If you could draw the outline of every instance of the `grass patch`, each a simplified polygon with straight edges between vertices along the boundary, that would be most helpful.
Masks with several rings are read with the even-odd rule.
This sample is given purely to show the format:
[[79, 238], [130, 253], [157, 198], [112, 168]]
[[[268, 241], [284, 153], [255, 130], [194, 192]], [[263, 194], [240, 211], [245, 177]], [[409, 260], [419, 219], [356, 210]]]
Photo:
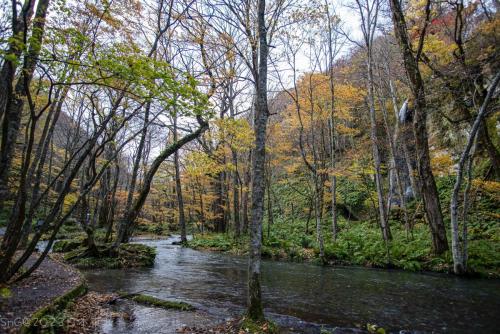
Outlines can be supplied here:
[[121, 298], [132, 300], [140, 304], [151, 306], [159, 307], [165, 309], [172, 309], [184, 311], [190, 311], [195, 310], [195, 307], [187, 303], [183, 302], [172, 301], [160, 299], [152, 296], [141, 294], [120, 294]]

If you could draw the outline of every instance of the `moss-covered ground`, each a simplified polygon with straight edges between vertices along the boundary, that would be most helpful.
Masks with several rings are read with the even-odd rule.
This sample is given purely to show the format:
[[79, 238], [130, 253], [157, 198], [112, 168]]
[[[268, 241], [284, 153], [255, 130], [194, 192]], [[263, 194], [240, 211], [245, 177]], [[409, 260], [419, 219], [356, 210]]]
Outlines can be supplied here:
[[195, 310], [195, 307], [187, 303], [162, 299], [148, 295], [142, 294], [130, 294], [120, 293], [121, 298], [129, 299], [141, 304], [149, 306], [153, 306], [162, 308], [167, 309], [172, 309], [184, 311], [190, 311]]
[[153, 266], [156, 255], [155, 249], [146, 245], [134, 243], [130, 243], [126, 244], [122, 244], [111, 253], [109, 250], [113, 245], [109, 244], [99, 245], [98, 248], [102, 255], [94, 256], [85, 256], [86, 248], [84, 247], [80, 247], [64, 254], [64, 259], [71, 264], [80, 269], [88, 269], [103, 268], [112, 269], [138, 267], [149, 267]]

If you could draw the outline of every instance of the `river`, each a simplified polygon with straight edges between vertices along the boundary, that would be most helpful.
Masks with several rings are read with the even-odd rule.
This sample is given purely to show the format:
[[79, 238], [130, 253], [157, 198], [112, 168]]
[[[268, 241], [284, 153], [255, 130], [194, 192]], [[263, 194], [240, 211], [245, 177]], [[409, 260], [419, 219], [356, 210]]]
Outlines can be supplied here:
[[[345, 328], [341, 332], [356, 332], [345, 329], [376, 324], [391, 332], [407, 331], [414, 333], [426, 332], [473, 333], [498, 333], [500, 329], [500, 280], [466, 279], [440, 274], [423, 274], [392, 270], [384, 270], [347, 267], [324, 267], [303, 263], [263, 261], [262, 270], [262, 283], [265, 312], [281, 325], [288, 328], [290, 333], [320, 333], [321, 329]], [[113, 270], [90, 270], [85, 272], [90, 288], [102, 292], [124, 291], [129, 292], [140, 292], [161, 298], [186, 301], [199, 308], [197, 323], [210, 324], [239, 315], [244, 311], [246, 288], [246, 258], [219, 253], [199, 251], [171, 244], [176, 238], [172, 237], [164, 240], [140, 241], [157, 249], [157, 257], [153, 268]], [[103, 324], [103, 331], [110, 333], [169, 333], [169, 329], [194, 322], [189, 312], [178, 312], [173, 316], [168, 311], [129, 304], [125, 306], [136, 320], [129, 322], [108, 321]]]

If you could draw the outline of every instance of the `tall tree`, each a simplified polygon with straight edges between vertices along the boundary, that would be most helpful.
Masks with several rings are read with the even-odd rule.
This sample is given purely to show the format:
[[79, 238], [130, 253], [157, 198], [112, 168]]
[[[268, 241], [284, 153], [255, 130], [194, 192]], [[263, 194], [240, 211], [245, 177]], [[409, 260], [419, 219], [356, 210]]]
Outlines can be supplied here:
[[408, 34], [407, 26], [405, 16], [401, 4], [398, 0], [390, 0], [390, 5], [392, 13], [392, 19], [396, 37], [399, 43], [403, 57], [404, 64], [410, 83], [412, 94], [412, 98], [409, 104], [409, 108], [413, 111], [413, 128], [415, 136], [415, 141], [417, 153], [417, 161], [420, 180], [421, 194], [431, 231], [433, 250], [435, 254], [441, 254], [449, 248], [441, 209], [441, 205], [433, 173], [431, 168], [428, 138], [427, 123], [427, 105], [425, 96], [424, 83], [419, 67], [419, 63], [422, 54], [427, 27], [430, 20], [431, 6], [431, 0], [427, 0], [425, 7], [425, 21], [420, 33], [416, 51], [414, 54]]
[[[459, 204], [459, 194], [463, 180], [465, 164], [468, 162], [470, 170], [472, 163], [471, 149], [472, 149], [480, 128], [489, 111], [488, 107], [495, 93], [495, 91], [500, 82], [500, 71], [493, 79], [488, 89], [487, 94], [473, 123], [465, 148], [460, 157], [456, 179], [450, 202], [452, 250], [454, 270], [455, 274], [463, 274], [467, 268], [467, 241], [466, 210], [467, 204], [464, 199], [464, 222], [462, 243], [460, 242], [459, 231], [459, 216], [458, 212]], [[467, 198], [467, 188], [464, 197]]]
[[[174, 151], [174, 159], [175, 181], [175, 186], [177, 201], [178, 217], [178, 221], [181, 233], [181, 244], [187, 244], [186, 225], [185, 212], [184, 205], [184, 201], [182, 193], [182, 189], [180, 169], [179, 155], [179, 151]], [[178, 117], [177, 115], [173, 115], [173, 137], [175, 143], [178, 139], [178, 131], [177, 127]]]
[[361, 27], [366, 55], [366, 68], [367, 102], [370, 118], [370, 136], [372, 147], [372, 153], [375, 170], [375, 182], [377, 191], [378, 207], [379, 212], [378, 216], [383, 239], [387, 242], [392, 238], [388, 221], [388, 216], [387, 209], [385, 204], [381, 166], [381, 156], [377, 131], [376, 110], [375, 106], [374, 77], [373, 43], [381, 4], [379, 0], [356, 0], [357, 6], [361, 20]]
[[[0, 107], [0, 116], [3, 115], [0, 151], [0, 208], [3, 199], [8, 196], [8, 180], [21, 121], [22, 114], [26, 100], [31, 98], [29, 90], [40, 54], [45, 28], [45, 22], [48, 11], [50, 0], [42, 0], [38, 2], [32, 26], [30, 31], [29, 25], [35, 0], [26, 0], [21, 13], [17, 17], [17, 3], [12, 1], [13, 29], [13, 37], [11, 41], [9, 57], [3, 64], [0, 80], [1, 87], [7, 90], [1, 92]], [[19, 77], [14, 86], [16, 64], [22, 60], [23, 64]], [[27, 46], [23, 55], [21, 44]], [[30, 39], [27, 36], [31, 33]]]
[[268, 36], [265, 17], [266, 5], [266, 0], [258, 0], [257, 10], [258, 48], [258, 66], [255, 78], [255, 90], [256, 94], [255, 105], [254, 127], [255, 135], [255, 145], [252, 158], [252, 189], [251, 210], [250, 233], [250, 251], [249, 258], [247, 316], [253, 320], [258, 321], [264, 321], [264, 316], [262, 304], [261, 281], [261, 255], [262, 227], [264, 211], [265, 171], [266, 127], [269, 115], [267, 100], [267, 85], [268, 57], [269, 49], [267, 40]]

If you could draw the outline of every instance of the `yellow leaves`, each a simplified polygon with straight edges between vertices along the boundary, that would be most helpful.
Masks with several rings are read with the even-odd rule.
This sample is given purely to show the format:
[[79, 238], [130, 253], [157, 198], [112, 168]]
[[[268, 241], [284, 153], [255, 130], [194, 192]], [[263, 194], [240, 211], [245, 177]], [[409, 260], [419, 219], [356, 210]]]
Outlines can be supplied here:
[[445, 65], [453, 60], [453, 53], [456, 48], [455, 44], [452, 44], [444, 40], [439, 36], [435, 34], [431, 34], [426, 36], [423, 50], [428, 57], [440, 65]]
[[[316, 74], [306, 74], [299, 80], [297, 90], [297, 99], [299, 106], [304, 127], [310, 127], [310, 115], [313, 114], [314, 121], [325, 122], [330, 118], [332, 111], [332, 94], [330, 84], [330, 78], [323, 74]], [[333, 113], [336, 120], [340, 120], [346, 123], [353, 120], [353, 110], [362, 103], [365, 95], [365, 91], [350, 84], [339, 83], [335, 83], [333, 94]], [[295, 104], [290, 104], [287, 109], [290, 115], [288, 123], [293, 127], [299, 127], [299, 121]], [[345, 126], [341, 129], [346, 135], [354, 134], [351, 129]]]
[[213, 122], [216, 127], [216, 130], [214, 136], [218, 141], [224, 141], [228, 143], [231, 147], [233, 149], [239, 152], [243, 152], [247, 151], [252, 147], [254, 139], [254, 134], [252, 129], [246, 120], [242, 119], [227, 118], [225, 119], [218, 119]]
[[498, 201], [500, 201], [500, 182], [494, 181], [490, 181], [478, 179], [474, 179], [472, 182], [473, 187], [476, 189], [481, 189], [482, 191], [487, 193], [492, 197]]
[[5, 287], [0, 287], [0, 298], [7, 299], [7, 298], [11, 298], [12, 294], [11, 290], [9, 288]]
[[188, 176], [200, 177], [204, 175], [208, 172], [215, 173], [220, 170], [220, 168], [215, 160], [210, 157], [204, 152], [199, 152], [195, 151], [190, 153], [186, 158], [186, 172]]
[[442, 176], [446, 176], [447, 174], [448, 176], [451, 171], [453, 163], [453, 161], [449, 153], [443, 151], [441, 152], [435, 152], [431, 159], [431, 166], [433, 171], [435, 175]]
[[337, 133], [341, 135], [354, 136], [358, 134], [359, 134], [360, 130], [355, 128], [349, 127], [343, 124], [339, 123], [337, 124], [336, 125], [336, 129]]
[[297, 162], [298, 163], [293, 163], [285, 165], [284, 168], [285, 172], [288, 174], [294, 174], [304, 166], [302, 164]]
[[77, 193], [69, 193], [64, 199], [63, 208], [65, 212], [70, 209], [73, 204], [75, 204], [79, 196]]
[[352, 110], [358, 105], [362, 103], [365, 95], [365, 91], [350, 84], [339, 84], [335, 86], [335, 114], [336, 118], [345, 120], [350, 121], [353, 119], [352, 114]]

